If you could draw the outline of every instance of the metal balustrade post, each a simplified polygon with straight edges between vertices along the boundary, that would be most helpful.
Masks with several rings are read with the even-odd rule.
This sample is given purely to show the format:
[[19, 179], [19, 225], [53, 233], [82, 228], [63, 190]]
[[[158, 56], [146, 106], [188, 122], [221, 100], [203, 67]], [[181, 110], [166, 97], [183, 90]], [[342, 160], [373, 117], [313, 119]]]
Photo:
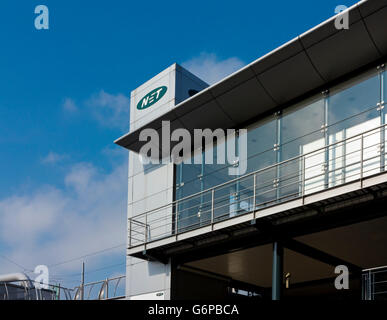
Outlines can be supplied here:
[[324, 189], [330, 188], [329, 187], [329, 133], [330, 129], [329, 122], [329, 112], [330, 94], [329, 90], [326, 90], [322, 92], [324, 100], [324, 123], [323, 128], [324, 128], [323, 132], [324, 136], [324, 163], [325, 161], [324, 170], [325, 168], [324, 175]]
[[131, 248], [132, 244], [132, 218], [129, 218], [129, 248]]
[[212, 189], [211, 194], [211, 227], [213, 230], [214, 218], [214, 199], [215, 189]]
[[361, 138], [361, 143], [360, 150], [361, 148], [360, 155], [360, 179], [361, 189], [363, 186], [363, 173], [364, 167], [363, 163], [364, 155], [363, 149], [364, 151], [364, 137], [362, 133]]
[[302, 160], [301, 168], [302, 172], [301, 175], [302, 173], [301, 182], [301, 194], [303, 198], [305, 194], [305, 187], [306, 183], [305, 178], [306, 172], [305, 174], [306, 169], [305, 164], [305, 156], [302, 156], [301, 162]]
[[256, 179], [257, 181], [256, 173], [254, 173], [253, 178], [253, 204], [252, 208], [254, 213], [254, 219], [256, 218], [255, 214], [256, 204]]
[[148, 223], [147, 225], [148, 217], [147, 218], [148, 214], [146, 212], [145, 217], [145, 243], [149, 242], [148, 241]]
[[180, 202], [176, 201], [175, 219], [175, 233], [176, 239], [177, 241], [178, 227], [178, 211], [179, 203]]
[[324, 189], [330, 188], [329, 187], [329, 142], [324, 148], [324, 166], [323, 171], [324, 169]]

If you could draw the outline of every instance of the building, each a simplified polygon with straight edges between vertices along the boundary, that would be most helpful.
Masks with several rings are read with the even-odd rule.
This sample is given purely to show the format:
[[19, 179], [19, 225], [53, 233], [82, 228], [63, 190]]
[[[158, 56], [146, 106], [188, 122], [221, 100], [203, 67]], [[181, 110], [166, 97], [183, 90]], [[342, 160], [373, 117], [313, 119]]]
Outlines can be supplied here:
[[[377, 299], [383, 297], [383, 266], [387, 265], [387, 228], [386, 115], [387, 77], [385, 66], [387, 59], [387, 0], [360, 1], [349, 9], [349, 29], [336, 29], [333, 17], [215, 84], [210, 86], [176, 64], [162, 72], [131, 93], [130, 132], [117, 140], [117, 144], [129, 149], [128, 232], [126, 295], [128, 299], [191, 299], [204, 298], [277, 299], [314, 298], [347, 299]], [[138, 153], [147, 142], [139, 138], [144, 129], [151, 129], [162, 139], [166, 132], [165, 120], [170, 122], [170, 130], [186, 129], [191, 133], [196, 129], [247, 129], [247, 150], [232, 163], [179, 163], [143, 164]], [[191, 140], [192, 159], [204, 159], [210, 148]], [[348, 289], [336, 289], [335, 279], [345, 270], [349, 272]], [[177, 144], [169, 142], [166, 149], [162, 148], [158, 157], [163, 160]], [[213, 155], [228, 142], [217, 138]], [[239, 175], [229, 175], [230, 167], [245, 168]], [[345, 287], [345, 279], [338, 283]], [[237, 141], [243, 137], [237, 132]]]

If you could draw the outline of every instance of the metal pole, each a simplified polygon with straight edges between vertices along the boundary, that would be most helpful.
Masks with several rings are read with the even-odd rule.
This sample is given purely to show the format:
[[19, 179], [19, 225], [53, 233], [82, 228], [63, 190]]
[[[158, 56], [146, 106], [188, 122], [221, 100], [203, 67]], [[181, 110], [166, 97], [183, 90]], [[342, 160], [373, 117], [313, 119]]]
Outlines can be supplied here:
[[84, 278], [85, 268], [85, 264], [86, 263], [82, 262], [82, 267], [81, 282], [81, 297], [80, 297], [82, 301], [84, 298]]
[[325, 168], [324, 175], [324, 189], [328, 188], [329, 186], [329, 131], [328, 133], [329, 127], [329, 118], [328, 120], [329, 112], [329, 90], [325, 90], [323, 94], [324, 98], [324, 146], [325, 144], [324, 155]]
[[305, 179], [306, 173], [305, 156], [302, 156], [301, 171], [302, 169], [301, 175], [302, 173], [301, 184], [301, 189], [302, 197], [306, 196], [305, 195], [305, 188], [306, 183]]
[[214, 197], [215, 189], [212, 189], [211, 194], [211, 225], [213, 229], [214, 217]]
[[283, 278], [283, 248], [281, 244], [277, 241], [276, 240], [273, 244], [273, 259], [272, 280], [272, 300], [280, 300]]
[[281, 142], [282, 144], [281, 127], [282, 118], [280, 110], [275, 114], [277, 117], [276, 126], [277, 124], [276, 133], [276, 144], [274, 149], [276, 153], [276, 176], [275, 181], [276, 188], [275, 186], [276, 196], [276, 200], [278, 201], [281, 195], [280, 192], [280, 175], [281, 173], [279, 163], [281, 162], [282, 158], [282, 147]]
[[145, 243], [149, 242], [148, 241], [148, 228], [147, 219], [148, 221], [147, 216], [148, 214], [145, 214]]
[[176, 201], [176, 205], [175, 218], [175, 235], [177, 241], [178, 227], [178, 213], [179, 201]]
[[380, 113], [379, 111], [381, 129], [380, 130], [380, 149], [381, 152], [380, 157], [380, 172], [385, 171], [385, 125], [385, 114], [386, 114], [384, 109], [385, 107], [384, 102], [386, 98], [384, 95], [384, 90], [383, 90], [385, 83], [385, 78], [384, 65], [379, 66], [380, 81], [381, 85], [380, 86], [381, 90], [380, 95]]
[[360, 157], [361, 155], [360, 164], [361, 168], [360, 169], [360, 179], [361, 187], [363, 187], [363, 180], [362, 182], [363, 176], [363, 172], [364, 168], [363, 163], [364, 155], [363, 151], [364, 147], [364, 142], [363, 135], [361, 135], [361, 153]]
[[254, 174], [253, 179], [253, 204], [252, 208], [254, 213], [254, 218], [257, 218], [255, 217], [256, 201], [256, 181], [257, 177], [256, 179], [256, 174]]
[[129, 218], [129, 248], [131, 248], [132, 244], [132, 218]]

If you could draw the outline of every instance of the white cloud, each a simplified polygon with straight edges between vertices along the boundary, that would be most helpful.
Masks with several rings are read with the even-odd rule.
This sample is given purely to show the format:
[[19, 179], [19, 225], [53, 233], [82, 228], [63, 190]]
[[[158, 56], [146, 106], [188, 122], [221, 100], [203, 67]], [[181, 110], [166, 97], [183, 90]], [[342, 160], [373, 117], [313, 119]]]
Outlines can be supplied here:
[[95, 167], [88, 163], [80, 163], [73, 166], [70, 171], [68, 175], [65, 177], [65, 181], [66, 185], [72, 188], [79, 194], [85, 193], [90, 186], [93, 181], [93, 178], [97, 175]]
[[64, 101], [62, 106], [65, 111], [71, 113], [78, 111], [78, 108], [73, 99], [69, 98], [66, 98]]
[[86, 105], [91, 109], [93, 115], [98, 122], [102, 125], [107, 127], [123, 129], [127, 129], [129, 124], [129, 114], [130, 102], [129, 98], [122, 94], [116, 94], [116, 95], [108, 93], [103, 90], [101, 90], [98, 94], [94, 94], [86, 101]]
[[236, 71], [246, 64], [238, 58], [234, 57], [222, 60], [218, 58], [216, 54], [210, 53], [201, 53], [199, 56], [185, 62], [181, 65], [208, 83], [212, 84], [218, 81]]
[[[51, 265], [106, 248], [112, 247], [126, 242], [126, 213], [127, 191], [127, 159], [107, 173], [101, 172], [90, 163], [79, 163], [74, 165], [64, 179], [65, 187], [61, 188], [50, 186], [43, 187], [28, 195], [16, 195], [0, 200], [0, 242], [1, 253], [22, 265], [28, 269], [32, 269], [39, 264]], [[104, 254], [88, 259], [88, 269], [92, 268], [99, 263], [106, 265], [110, 258], [118, 257], [124, 261], [125, 253], [125, 245], [112, 251], [108, 251]], [[50, 269], [50, 273], [55, 274], [79, 270], [80, 260]], [[14, 264], [1, 262], [0, 267], [0, 273], [4, 273], [20, 271]]]
[[57, 153], [50, 151], [45, 157], [41, 159], [41, 162], [44, 164], [55, 164], [67, 158], [66, 155], [57, 154]]
[[9, 244], [19, 244], [27, 241], [28, 243], [35, 242], [41, 235], [52, 227], [55, 221], [65, 207], [67, 200], [62, 195], [60, 191], [52, 187], [45, 187], [38, 191], [33, 195], [29, 197], [15, 195], [0, 202], [0, 228], [2, 241]]

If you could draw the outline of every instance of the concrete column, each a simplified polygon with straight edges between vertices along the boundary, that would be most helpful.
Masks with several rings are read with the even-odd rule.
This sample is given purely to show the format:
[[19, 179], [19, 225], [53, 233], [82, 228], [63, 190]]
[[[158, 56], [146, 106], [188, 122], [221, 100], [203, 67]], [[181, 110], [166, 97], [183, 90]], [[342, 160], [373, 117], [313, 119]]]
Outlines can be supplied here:
[[273, 243], [273, 257], [272, 278], [272, 300], [280, 300], [282, 288], [283, 278], [283, 248], [282, 244], [277, 241]]

